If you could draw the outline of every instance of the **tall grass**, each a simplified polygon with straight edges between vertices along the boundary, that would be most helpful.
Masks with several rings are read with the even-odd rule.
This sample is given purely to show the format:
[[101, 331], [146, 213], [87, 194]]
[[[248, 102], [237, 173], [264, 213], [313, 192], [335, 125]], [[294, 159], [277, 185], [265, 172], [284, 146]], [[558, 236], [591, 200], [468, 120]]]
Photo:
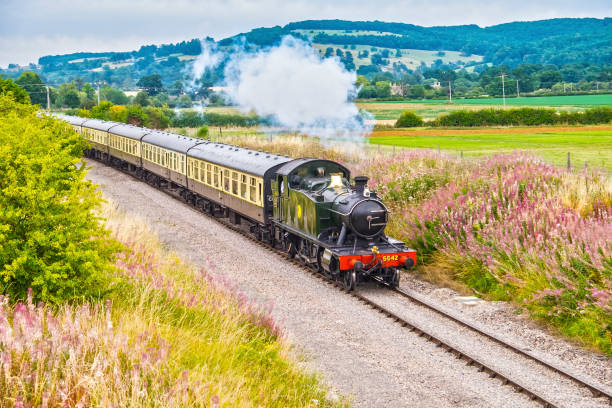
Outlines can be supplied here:
[[412, 150], [393, 155], [364, 150], [356, 153], [336, 147], [330, 152], [312, 140], [293, 140], [269, 142], [260, 138], [257, 147], [267, 150], [272, 149], [298, 158], [305, 151], [348, 164], [354, 174], [364, 174], [370, 177], [370, 187], [379, 192], [392, 211], [387, 233], [403, 240], [418, 250], [420, 261], [427, 267], [421, 270], [425, 277], [444, 282], [453, 281], [492, 299], [511, 300], [520, 308], [528, 310], [532, 317], [556, 327], [560, 332], [612, 356], [612, 176], [593, 168], [571, 173], [526, 153], [499, 155], [467, 160], [429, 150]]
[[612, 355], [612, 187], [609, 175], [598, 171], [568, 172], [527, 154], [497, 155], [475, 161], [464, 161], [434, 152], [421, 151], [405, 153], [385, 162], [375, 160], [362, 164], [365, 172], [373, 175], [372, 187], [378, 189], [391, 207], [399, 213], [393, 218], [390, 229], [417, 249], [422, 261], [452, 267], [444, 269], [455, 279], [494, 299], [513, 300], [527, 308], [533, 316], [551, 323], [567, 334]]
[[12, 306], [7, 297], [0, 297], [0, 406], [37, 406], [48, 407], [71, 406], [143, 406], [158, 407], [181, 406], [322, 406], [346, 404], [326, 400], [326, 391], [316, 376], [300, 370], [269, 309], [260, 308], [237, 290], [232, 283], [213, 271], [195, 268], [184, 263], [175, 255], [163, 249], [156, 236], [139, 221], [120, 214], [110, 205], [103, 210], [114, 236], [128, 248], [119, 256], [114, 274], [109, 277], [112, 295], [104, 303], [65, 305], [55, 309], [29, 301]]

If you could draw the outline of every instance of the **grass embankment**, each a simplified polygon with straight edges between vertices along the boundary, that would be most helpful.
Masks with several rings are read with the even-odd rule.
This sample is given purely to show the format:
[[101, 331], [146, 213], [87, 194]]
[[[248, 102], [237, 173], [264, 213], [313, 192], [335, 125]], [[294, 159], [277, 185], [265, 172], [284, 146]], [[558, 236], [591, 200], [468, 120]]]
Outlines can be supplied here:
[[139, 222], [129, 219], [106, 206], [106, 228], [97, 214], [101, 199], [93, 184], [85, 179], [86, 170], [81, 157], [86, 143], [69, 125], [42, 114], [24, 100], [17, 102], [11, 94], [0, 94], [0, 318], [0, 406], [29, 407], [119, 406], [148, 407], [203, 406], [279, 406], [340, 405], [326, 401], [326, 392], [315, 376], [305, 373], [299, 369], [269, 312], [258, 308], [213, 271], [193, 268], [163, 249], [157, 239]]
[[113, 236], [127, 248], [118, 256], [115, 272], [107, 277], [113, 289], [105, 302], [77, 305], [63, 304], [56, 309], [19, 303], [13, 310], [6, 297], [0, 301], [0, 354], [2, 358], [0, 381], [1, 405], [42, 406], [176, 406], [329, 406], [325, 390], [314, 375], [299, 370], [269, 311], [262, 310], [233, 288], [231, 283], [203, 269], [198, 269], [184, 263], [174, 254], [163, 249], [156, 236], [139, 221], [119, 213], [109, 205], [104, 205], [104, 214]]
[[377, 130], [373, 132], [369, 140], [371, 144], [412, 148], [420, 148], [439, 149], [446, 151], [451, 151], [458, 155], [462, 152], [466, 156], [482, 156], [497, 153], [506, 153], [518, 150], [524, 150], [529, 151], [557, 165], [565, 165], [567, 161], [567, 155], [569, 151], [572, 164], [575, 168], [585, 167], [585, 164], [612, 169], [612, 126], [564, 127], [518, 128], [442, 129], [423, 129]]
[[488, 299], [513, 301], [519, 311], [526, 310], [533, 318], [586, 345], [612, 356], [612, 177], [594, 170], [570, 173], [528, 154], [496, 155], [468, 160], [429, 150], [412, 150], [395, 155], [389, 154], [379, 155], [366, 151], [345, 153], [342, 147], [323, 147], [311, 140], [277, 139], [272, 143], [263, 138], [236, 138], [225, 141], [296, 156], [313, 155], [339, 160], [352, 168], [354, 174], [364, 174], [371, 177], [370, 186], [379, 192], [393, 213], [386, 231], [417, 249], [422, 263], [417, 272], [427, 279], [438, 283], [458, 285]]

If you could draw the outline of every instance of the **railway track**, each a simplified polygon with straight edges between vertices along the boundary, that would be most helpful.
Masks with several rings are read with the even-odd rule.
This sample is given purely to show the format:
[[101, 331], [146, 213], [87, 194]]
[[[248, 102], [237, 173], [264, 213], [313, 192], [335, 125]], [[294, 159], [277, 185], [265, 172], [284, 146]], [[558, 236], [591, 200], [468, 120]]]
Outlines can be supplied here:
[[[557, 405], [519, 380], [512, 378], [487, 364], [470, 353], [443, 340], [434, 334], [363, 295], [358, 291], [347, 291], [343, 285], [332, 279], [320, 273], [309, 266], [291, 257], [287, 253], [259, 240], [247, 231], [223, 218], [216, 217], [196, 206], [192, 205], [171, 189], [159, 188], [163, 192], [195, 209], [199, 212], [248, 239], [262, 248], [277, 255], [319, 279], [343, 292], [380, 313], [404, 327], [410, 332], [433, 343], [438, 347], [442, 348], [456, 357], [465, 361], [467, 365], [472, 366], [492, 378], [498, 378], [503, 385], [512, 387], [516, 392], [523, 393], [531, 399], [545, 407], [557, 407]], [[523, 357], [533, 361], [591, 391], [594, 397], [606, 397], [612, 406], [612, 394], [591, 383], [587, 380], [582, 379], [554, 364], [543, 360], [517, 346], [511, 344], [494, 335], [476, 327], [470, 323], [439, 308], [425, 299], [407, 292], [401, 289], [392, 287], [381, 279], [375, 279], [380, 285], [420, 306], [430, 310], [486, 338]], [[116, 169], [144, 183], [144, 181], [131, 172], [112, 166]], [[108, 165], [105, 161], [100, 163]]]

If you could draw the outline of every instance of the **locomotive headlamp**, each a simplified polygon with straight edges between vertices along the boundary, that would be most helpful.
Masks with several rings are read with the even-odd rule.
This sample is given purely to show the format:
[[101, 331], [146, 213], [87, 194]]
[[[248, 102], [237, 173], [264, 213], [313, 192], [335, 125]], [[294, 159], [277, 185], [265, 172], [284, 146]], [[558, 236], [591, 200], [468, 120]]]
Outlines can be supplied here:
[[377, 254], [379, 253], [379, 250], [377, 246], [373, 246], [372, 251], [372, 253]]

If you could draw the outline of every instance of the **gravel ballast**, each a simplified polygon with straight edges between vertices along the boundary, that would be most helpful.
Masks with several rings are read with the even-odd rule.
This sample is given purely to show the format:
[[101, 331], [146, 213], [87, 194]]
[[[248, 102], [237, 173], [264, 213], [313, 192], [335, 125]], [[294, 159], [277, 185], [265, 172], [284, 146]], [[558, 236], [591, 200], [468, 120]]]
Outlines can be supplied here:
[[[394, 322], [251, 241], [162, 192], [114, 169], [90, 160], [91, 169], [88, 178], [99, 185], [104, 197], [126, 213], [141, 218], [159, 235], [161, 240], [185, 259], [224, 276], [235, 284], [248, 296], [264, 306], [273, 305], [273, 315], [285, 330], [287, 337], [305, 357], [309, 368], [321, 373], [334, 392], [351, 397], [356, 407], [404, 407], [409, 406], [432, 407], [448, 406], [469, 407], [525, 407], [538, 405], [523, 394], [516, 392], [459, 360], [432, 343], [409, 332]], [[588, 371], [592, 363], [595, 378], [609, 381], [609, 362], [549, 336], [542, 332], [537, 336], [533, 332], [538, 329], [524, 321], [529, 328], [529, 338], [539, 339], [537, 347], [526, 339], [526, 347], [546, 351], [546, 341], [554, 350], [553, 357], [568, 356], [562, 360], [579, 371]], [[425, 313], [415, 312], [406, 299], [400, 299], [380, 288], [370, 287], [364, 290], [381, 303], [388, 302], [393, 311], [406, 314], [409, 321], [416, 317], [426, 322], [434, 318]], [[452, 292], [444, 294], [424, 283], [421, 287], [407, 279], [403, 286], [422, 293], [448, 307], [452, 306]], [[561, 396], [551, 400], [561, 406], [592, 406], [600, 400], [586, 397], [579, 389], [576, 396], [561, 392]], [[461, 346], [469, 347], [469, 342], [450, 322], [432, 325], [437, 332], [464, 342]], [[479, 305], [461, 312], [489, 327], [492, 311]], [[493, 313], [496, 317], [492, 328], [510, 336], [520, 334], [519, 326], [501, 329], [505, 313]], [[546, 375], [543, 380], [547, 389], [560, 390], [573, 385]], [[523, 366], [510, 359], [502, 363], [508, 374], [517, 373], [520, 381]], [[494, 360], [499, 352], [486, 348], [483, 353]], [[524, 382], [532, 381], [537, 373], [530, 371]]]

